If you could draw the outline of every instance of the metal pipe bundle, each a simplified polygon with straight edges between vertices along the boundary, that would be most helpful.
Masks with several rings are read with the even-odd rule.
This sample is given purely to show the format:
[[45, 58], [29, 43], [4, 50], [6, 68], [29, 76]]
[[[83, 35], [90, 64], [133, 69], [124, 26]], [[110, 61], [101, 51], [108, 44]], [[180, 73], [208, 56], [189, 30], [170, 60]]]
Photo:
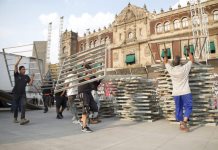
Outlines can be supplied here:
[[159, 114], [159, 110], [158, 101], [156, 95], [156, 90], [153, 81], [141, 76], [130, 76], [128, 77], [123, 77], [112, 80], [112, 86], [117, 87], [111, 91], [115, 92], [115, 111], [117, 116], [122, 119], [132, 120], [139, 121], [143, 121], [152, 122], [158, 119], [160, 115]]
[[[106, 45], [101, 45], [94, 48], [83, 51], [80, 52], [65, 58], [62, 65], [60, 70], [59, 75], [54, 92], [56, 93], [75, 87], [99, 80], [104, 78], [106, 74], [106, 66], [107, 50]], [[92, 77], [95, 76], [96, 78], [81, 82], [83, 79]], [[89, 64], [91, 67], [91, 69], [86, 69], [84, 65]], [[66, 82], [66, 80], [71, 78], [72, 80], [73, 81]], [[69, 86], [65, 85], [70, 83], [73, 85]], [[72, 74], [73, 76], [68, 77], [70, 76], [67, 75]]]

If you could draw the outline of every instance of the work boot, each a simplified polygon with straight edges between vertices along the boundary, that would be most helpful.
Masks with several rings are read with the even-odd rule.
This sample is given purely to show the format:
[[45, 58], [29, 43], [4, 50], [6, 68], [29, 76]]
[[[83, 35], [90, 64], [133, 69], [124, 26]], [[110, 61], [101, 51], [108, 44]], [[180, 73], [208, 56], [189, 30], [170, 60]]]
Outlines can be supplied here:
[[95, 120], [99, 123], [102, 122], [99, 118], [98, 116], [97, 118], [93, 119]]
[[62, 119], [61, 115], [59, 114], [58, 113], [56, 119]]
[[79, 120], [77, 120], [77, 118], [73, 116], [72, 121], [73, 124], [79, 124]]
[[91, 130], [87, 125], [86, 127], [82, 127], [82, 130], [80, 131], [84, 132], [89, 133], [93, 132], [93, 130]]
[[14, 118], [14, 122], [13, 120], [14, 123], [18, 123], [20, 122], [16, 119], [18, 118]]
[[22, 125], [26, 124], [30, 122], [28, 119], [23, 118], [22, 120], [21, 118], [20, 125]]
[[180, 125], [180, 130], [184, 131], [185, 132], [189, 132], [189, 127], [187, 126], [187, 122], [181, 122]]
[[62, 112], [59, 113], [59, 114], [62, 120], [63, 117], [64, 118], [62, 114]]
[[44, 111], [44, 113], [47, 113], [48, 112], [48, 108], [45, 108]]
[[90, 120], [89, 118], [89, 124], [97, 124], [99, 122], [91, 118]]

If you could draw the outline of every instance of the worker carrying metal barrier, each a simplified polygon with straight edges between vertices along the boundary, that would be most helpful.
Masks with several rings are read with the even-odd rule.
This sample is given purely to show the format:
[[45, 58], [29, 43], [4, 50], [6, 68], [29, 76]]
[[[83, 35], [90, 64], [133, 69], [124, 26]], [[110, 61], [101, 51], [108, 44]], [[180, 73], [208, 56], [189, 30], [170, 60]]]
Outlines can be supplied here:
[[79, 120], [82, 126], [82, 131], [85, 132], [92, 132], [92, 130], [87, 126], [88, 122], [92, 123], [96, 123], [99, 121], [95, 120], [91, 120], [94, 118], [89, 118], [89, 115], [94, 117], [97, 113], [99, 109], [98, 108], [97, 103], [95, 102], [91, 92], [93, 88], [92, 84], [96, 81], [100, 81], [102, 79], [106, 76], [107, 57], [108, 49], [106, 45], [104, 44], [105, 45], [100, 45], [94, 48], [88, 49], [84, 51], [82, 51], [78, 53], [65, 58], [62, 63], [58, 78], [57, 83], [55, 87], [54, 93], [57, 93], [66, 91], [69, 89], [73, 88], [78, 87], [78, 91], [79, 97], [81, 101], [83, 104], [83, 111], [82, 118], [83, 119]]

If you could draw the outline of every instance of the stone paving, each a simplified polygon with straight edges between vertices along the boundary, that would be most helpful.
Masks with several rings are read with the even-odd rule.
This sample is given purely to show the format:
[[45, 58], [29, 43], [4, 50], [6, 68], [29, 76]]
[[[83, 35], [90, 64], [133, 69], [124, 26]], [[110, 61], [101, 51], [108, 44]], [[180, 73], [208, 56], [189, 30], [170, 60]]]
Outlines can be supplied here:
[[111, 118], [103, 119], [101, 124], [89, 126], [95, 131], [92, 133], [83, 133], [80, 126], [71, 123], [71, 115], [69, 111], [63, 112], [64, 118], [61, 120], [56, 120], [55, 109], [51, 109], [48, 113], [44, 114], [42, 110], [38, 111], [27, 111], [26, 114], [27, 118], [31, 121], [28, 125], [13, 124], [13, 114], [7, 111], [0, 111], [0, 150], [69, 150], [141, 150], [212, 150], [218, 150], [218, 127], [195, 126], [191, 128], [191, 132], [187, 133], [183, 133], [178, 129], [178, 125], [172, 124], [165, 120], [159, 120], [152, 123], [140, 122], [126, 121], [115, 118]]

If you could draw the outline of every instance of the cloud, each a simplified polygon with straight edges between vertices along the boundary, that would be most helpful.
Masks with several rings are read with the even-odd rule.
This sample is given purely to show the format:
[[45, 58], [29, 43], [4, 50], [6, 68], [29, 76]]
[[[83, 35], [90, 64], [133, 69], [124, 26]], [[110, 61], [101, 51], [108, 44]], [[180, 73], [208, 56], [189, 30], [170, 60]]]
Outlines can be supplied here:
[[[94, 31], [92, 30], [96, 29], [96, 31], [99, 27], [102, 28], [105, 26], [107, 26], [114, 21], [114, 14], [113, 14], [109, 12], [105, 13], [100, 12], [94, 15], [93, 15], [86, 13], [84, 13], [80, 16], [70, 15], [69, 18], [65, 19], [68, 20], [63, 24], [67, 24], [67, 29], [76, 32], [81, 36], [83, 36], [83, 33], [86, 32], [86, 29], [90, 29], [90, 31]], [[52, 23], [51, 44], [50, 53], [51, 54], [53, 54], [50, 57], [51, 63], [57, 63], [58, 61], [59, 40], [59, 33], [60, 15], [57, 13], [52, 13], [48, 14], [43, 14], [39, 16], [39, 19], [41, 23], [43, 26], [42, 34], [43, 34], [45, 40], [47, 40], [48, 36], [48, 25], [51, 21]], [[62, 29], [65, 30], [65, 28]]]
[[84, 13], [80, 16], [71, 15], [68, 20], [69, 24], [68, 23], [67, 29], [70, 30], [72, 29], [75, 32], [79, 32], [77, 33], [81, 36], [83, 36], [83, 32], [84, 34], [86, 31], [86, 29], [90, 29], [90, 31], [93, 31], [95, 29], [97, 31], [99, 27], [102, 28], [105, 26], [107, 26], [114, 21], [114, 14], [113, 14], [109, 12], [105, 13], [100, 12], [94, 15], [91, 15], [87, 13]]
[[43, 29], [42, 33], [43, 35], [45, 40], [47, 40], [48, 36], [48, 27], [49, 23], [52, 23], [52, 37], [56, 37], [59, 30], [59, 25], [60, 17], [58, 13], [54, 12], [55, 13], [51, 13], [47, 15], [43, 14], [40, 15], [39, 18], [40, 21], [43, 26]]
[[179, 4], [183, 7], [187, 5], [187, 2], [190, 0], [179, 0], [177, 3], [172, 6], [173, 9], [177, 9]]
[[48, 40], [48, 27], [50, 22], [52, 22], [51, 40], [50, 51], [50, 59], [51, 63], [56, 63], [58, 60], [59, 41], [59, 29], [60, 15], [58, 13], [54, 12], [55, 13], [51, 13], [46, 15], [47, 14], [42, 14], [39, 16], [39, 20], [43, 26], [42, 34], [43, 34], [45, 40]]
[[51, 13], [47, 15], [43, 14], [42, 13], [39, 17], [40, 22], [44, 25], [47, 25], [51, 22], [57, 21], [59, 17], [58, 13], [54, 12], [55, 13]]

